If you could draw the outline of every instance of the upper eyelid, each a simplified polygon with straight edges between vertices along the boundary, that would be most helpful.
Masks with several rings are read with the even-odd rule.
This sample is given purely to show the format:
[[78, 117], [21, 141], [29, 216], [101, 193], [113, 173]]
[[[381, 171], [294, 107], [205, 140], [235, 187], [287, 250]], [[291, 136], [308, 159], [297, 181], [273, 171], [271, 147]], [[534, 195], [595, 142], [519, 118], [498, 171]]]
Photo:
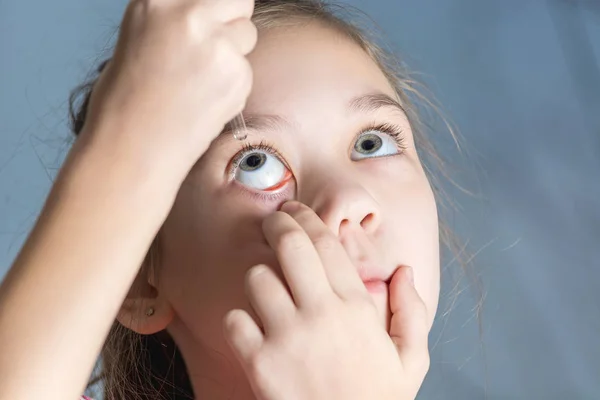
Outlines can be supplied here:
[[369, 132], [376, 131], [383, 133], [391, 137], [398, 144], [407, 140], [405, 130], [401, 125], [393, 123], [373, 123], [368, 126], [360, 130], [355, 136], [354, 140], [358, 139], [363, 135]]
[[263, 139], [259, 144], [253, 144], [245, 143], [242, 149], [238, 151], [231, 161], [231, 165], [236, 164], [236, 167], [239, 166], [239, 163], [245, 156], [253, 151], [262, 150], [270, 152], [273, 155], [281, 162], [282, 162], [287, 169], [291, 171], [291, 167], [282, 153], [273, 145]]
[[372, 131], [379, 131], [388, 134], [392, 132], [401, 134], [404, 133], [404, 129], [399, 124], [389, 123], [373, 123], [368, 126], [362, 129], [358, 132], [357, 137], [362, 134]]

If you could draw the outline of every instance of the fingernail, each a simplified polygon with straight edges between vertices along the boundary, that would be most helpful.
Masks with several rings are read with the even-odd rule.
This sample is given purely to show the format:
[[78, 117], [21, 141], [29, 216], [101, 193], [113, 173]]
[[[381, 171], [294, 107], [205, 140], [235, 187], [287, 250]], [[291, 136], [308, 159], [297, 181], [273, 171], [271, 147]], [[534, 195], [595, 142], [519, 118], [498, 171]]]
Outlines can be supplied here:
[[406, 272], [407, 278], [410, 284], [414, 287], [414, 272], [412, 268], [413, 267], [407, 266], [406, 268]]
[[280, 211], [287, 212], [291, 212], [297, 210], [299, 206], [298, 202], [294, 201], [287, 201], [280, 207]]
[[249, 277], [252, 278], [257, 276], [263, 273], [267, 270], [266, 266], [260, 264], [252, 267], [248, 272]]

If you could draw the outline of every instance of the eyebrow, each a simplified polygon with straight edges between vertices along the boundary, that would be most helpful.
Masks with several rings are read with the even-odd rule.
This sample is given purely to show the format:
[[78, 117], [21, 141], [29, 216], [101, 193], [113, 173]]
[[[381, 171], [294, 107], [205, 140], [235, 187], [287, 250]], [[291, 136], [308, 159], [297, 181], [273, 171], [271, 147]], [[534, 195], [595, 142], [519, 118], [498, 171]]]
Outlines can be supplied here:
[[348, 105], [349, 109], [356, 112], [368, 113], [372, 113], [384, 108], [393, 108], [405, 115], [407, 114], [404, 108], [399, 102], [388, 95], [383, 93], [368, 93], [370, 94], [361, 95], [351, 99]]
[[[361, 113], [373, 113], [385, 108], [392, 109], [401, 113], [406, 118], [407, 112], [399, 102], [388, 95], [380, 92], [376, 92], [357, 96], [352, 99], [348, 102], [347, 107], [350, 111]], [[243, 114], [244, 122], [248, 130], [272, 130], [276, 131], [296, 125], [286, 118], [278, 115], [264, 114]], [[233, 132], [235, 128], [235, 122], [232, 120], [226, 124], [219, 136]]]

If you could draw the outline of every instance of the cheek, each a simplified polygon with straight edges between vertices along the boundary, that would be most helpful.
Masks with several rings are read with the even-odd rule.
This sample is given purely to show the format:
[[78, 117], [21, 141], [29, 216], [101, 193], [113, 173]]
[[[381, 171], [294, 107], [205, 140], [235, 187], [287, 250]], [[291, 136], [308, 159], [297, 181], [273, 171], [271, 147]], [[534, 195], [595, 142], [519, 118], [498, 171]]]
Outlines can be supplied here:
[[225, 313], [233, 308], [248, 308], [244, 287], [244, 280], [247, 270], [256, 263], [272, 263], [272, 252], [264, 239], [261, 226], [264, 215], [258, 211], [234, 206], [223, 201], [217, 204], [206, 198], [203, 202], [178, 201], [161, 230], [161, 259], [159, 288], [173, 307], [178, 318], [195, 334], [216, 346], [220, 346], [221, 330], [221, 320]]
[[416, 289], [427, 307], [430, 325], [435, 317], [439, 298], [440, 282], [440, 260], [438, 214], [433, 194], [428, 184], [421, 184], [403, 188], [400, 195], [391, 196], [387, 197], [396, 201], [385, 204], [383, 227], [387, 238], [383, 244], [389, 249], [393, 249], [397, 262], [411, 266], [414, 270]]

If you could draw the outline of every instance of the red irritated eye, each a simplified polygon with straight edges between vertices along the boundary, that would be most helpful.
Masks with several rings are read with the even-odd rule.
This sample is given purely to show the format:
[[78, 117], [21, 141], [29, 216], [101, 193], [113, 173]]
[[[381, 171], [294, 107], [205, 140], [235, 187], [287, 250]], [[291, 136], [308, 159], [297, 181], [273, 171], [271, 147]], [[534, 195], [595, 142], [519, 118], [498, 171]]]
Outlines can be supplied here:
[[278, 157], [261, 150], [252, 150], [240, 154], [234, 161], [234, 178], [243, 185], [256, 190], [267, 191], [274, 191], [284, 186], [293, 176], [289, 170]]
[[293, 177], [292, 173], [288, 170], [286, 168], [286, 172], [281, 182], [271, 187], [264, 189], [266, 191], [275, 191], [285, 186]]

